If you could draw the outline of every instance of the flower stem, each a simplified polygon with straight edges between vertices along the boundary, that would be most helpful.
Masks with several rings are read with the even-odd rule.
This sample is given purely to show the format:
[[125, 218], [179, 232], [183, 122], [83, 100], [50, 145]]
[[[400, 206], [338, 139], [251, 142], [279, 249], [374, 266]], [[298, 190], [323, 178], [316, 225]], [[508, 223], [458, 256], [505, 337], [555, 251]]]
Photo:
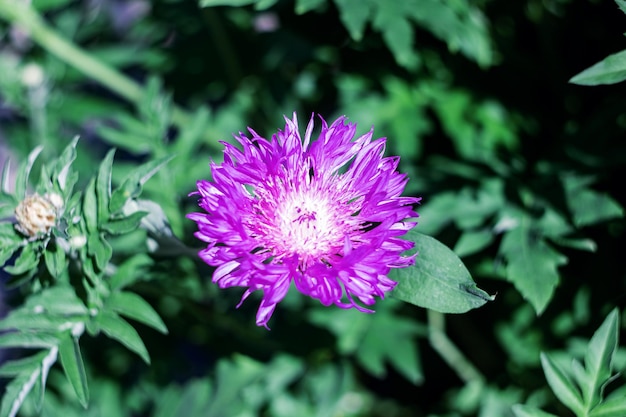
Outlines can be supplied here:
[[[12, 0], [0, 0], [0, 17], [27, 30], [32, 39], [45, 49], [89, 77], [97, 81], [123, 98], [134, 103], [139, 103], [145, 94], [141, 85], [110, 66], [93, 57], [62, 36], [49, 26], [28, 2]], [[178, 107], [173, 107], [172, 122], [178, 126], [186, 124], [190, 118], [188, 114]]]
[[457, 374], [465, 383], [485, 380], [484, 376], [478, 370], [463, 354], [460, 350], [447, 336], [445, 332], [445, 317], [443, 313], [438, 312], [428, 309], [429, 340], [433, 348], [442, 358]]

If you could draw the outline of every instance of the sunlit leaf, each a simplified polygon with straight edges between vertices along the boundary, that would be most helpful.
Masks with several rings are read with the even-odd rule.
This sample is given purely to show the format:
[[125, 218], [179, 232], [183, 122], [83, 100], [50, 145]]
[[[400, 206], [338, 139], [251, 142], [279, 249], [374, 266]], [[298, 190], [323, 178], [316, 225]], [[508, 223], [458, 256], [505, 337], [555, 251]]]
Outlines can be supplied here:
[[569, 82], [575, 84], [590, 86], [605, 84], [613, 84], [618, 83], [626, 79], [626, 50], [608, 56], [601, 61], [584, 70], [570, 79]]
[[109, 296], [105, 304], [106, 308], [132, 319], [136, 320], [153, 328], [162, 333], [167, 334], [167, 328], [155, 310], [142, 298], [136, 294], [129, 292], [125, 292], [115, 291]]
[[541, 356], [541, 362], [547, 380], [552, 390], [559, 400], [569, 408], [577, 415], [582, 415], [584, 407], [583, 404], [583, 400], [578, 390], [568, 375], [549, 355], [542, 353]]

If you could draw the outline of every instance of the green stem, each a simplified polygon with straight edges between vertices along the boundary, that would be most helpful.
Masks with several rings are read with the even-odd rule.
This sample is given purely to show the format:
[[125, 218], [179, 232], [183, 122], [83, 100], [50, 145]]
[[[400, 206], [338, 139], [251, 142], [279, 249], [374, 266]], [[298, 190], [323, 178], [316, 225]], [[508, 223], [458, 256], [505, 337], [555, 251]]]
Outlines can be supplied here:
[[[95, 80], [125, 99], [134, 103], [139, 103], [144, 94], [142, 86], [138, 83], [109, 66], [93, 57], [60, 35], [44, 21], [40, 15], [27, 2], [12, 0], [0, 0], [0, 17], [27, 30], [32, 39], [45, 49], [89, 77]], [[177, 125], [185, 125], [189, 120], [189, 115], [180, 108], [173, 107], [172, 122]]]
[[485, 381], [484, 377], [478, 370], [463, 354], [452, 342], [447, 336], [445, 332], [445, 317], [442, 313], [431, 310], [428, 310], [429, 338], [432, 347], [457, 374], [465, 383], [476, 381]]

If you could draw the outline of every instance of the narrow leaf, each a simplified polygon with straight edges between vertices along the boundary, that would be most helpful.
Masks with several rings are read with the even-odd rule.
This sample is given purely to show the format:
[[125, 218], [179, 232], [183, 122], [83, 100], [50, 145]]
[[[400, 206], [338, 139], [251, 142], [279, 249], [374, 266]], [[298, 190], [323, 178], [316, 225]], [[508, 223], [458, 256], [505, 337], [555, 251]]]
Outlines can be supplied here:
[[166, 327], [162, 320], [152, 306], [141, 297], [136, 294], [129, 292], [123, 292], [113, 292], [106, 301], [105, 306], [106, 308], [147, 325], [157, 330], [162, 333], [167, 334], [168, 332]]
[[82, 406], [87, 409], [89, 399], [89, 393], [84, 365], [78, 341], [78, 337], [73, 336], [71, 332], [67, 331], [60, 337], [61, 341], [59, 348], [60, 359], [66, 376], [73, 388]]
[[109, 220], [109, 205], [111, 193], [111, 183], [112, 165], [115, 152], [115, 148], [108, 151], [102, 162], [101, 162], [97, 176], [96, 185], [95, 189], [97, 198], [97, 212], [98, 224], [101, 224]]
[[571, 380], [559, 365], [555, 362], [546, 354], [542, 352], [541, 355], [541, 361], [544, 372], [549, 385], [556, 396], [561, 402], [569, 408], [577, 415], [582, 415], [583, 411], [583, 403], [579, 392], [576, 388]]
[[97, 200], [95, 188], [95, 181], [93, 177], [89, 182], [84, 192], [83, 201], [83, 206], [82, 211], [86, 226], [89, 233], [91, 235], [96, 233], [98, 229], [98, 215]]
[[121, 264], [112, 276], [111, 276], [109, 281], [111, 289], [120, 289], [135, 282], [136, 280], [144, 278], [146, 269], [153, 264], [153, 260], [148, 256], [144, 254], [138, 254]]
[[413, 304], [445, 313], [462, 313], [481, 306], [487, 302], [493, 300], [493, 297], [478, 288], [472, 279], [468, 271], [457, 255], [444, 245], [433, 238], [411, 230], [406, 236], [414, 242], [418, 255], [414, 266], [400, 269], [393, 269], [388, 276], [399, 283], [391, 294], [395, 297]]
[[137, 354], [148, 364], [150, 364], [150, 358], [145, 346], [141, 338], [135, 329], [127, 322], [112, 311], [102, 310], [94, 320], [99, 327], [107, 336], [120, 342], [129, 349]]
[[58, 338], [49, 334], [38, 332], [40, 333], [23, 333], [18, 331], [14, 332], [4, 333], [0, 335], [0, 347], [43, 348], [50, 348], [58, 346]]
[[30, 173], [35, 162], [37, 158], [43, 149], [43, 146], [38, 146], [30, 153], [25, 163], [21, 165], [16, 175], [15, 182], [15, 189], [14, 193], [19, 202], [24, 199], [26, 195], [26, 191], [28, 187], [28, 182]]

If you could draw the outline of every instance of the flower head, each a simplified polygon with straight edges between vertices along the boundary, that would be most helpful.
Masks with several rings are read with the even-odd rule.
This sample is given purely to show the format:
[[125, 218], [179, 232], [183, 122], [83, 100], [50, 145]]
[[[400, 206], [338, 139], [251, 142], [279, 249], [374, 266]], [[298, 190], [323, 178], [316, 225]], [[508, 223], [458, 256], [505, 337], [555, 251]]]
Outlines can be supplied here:
[[19, 203], [15, 210], [15, 215], [17, 222], [16, 229], [25, 235], [33, 239], [42, 234], [47, 234], [56, 224], [58, 214], [63, 206], [63, 201], [62, 197], [54, 193], [49, 193], [42, 197], [38, 194], [34, 194], [27, 197]]
[[286, 118], [286, 128], [266, 140], [250, 128], [251, 138], [241, 133], [236, 138], [242, 149], [224, 142], [224, 161], [220, 164], [211, 163], [212, 181], [201, 180], [197, 183], [200, 207], [205, 211], [187, 215], [199, 225], [195, 236], [208, 244], [198, 255], [208, 264], [216, 267], [212, 280], [222, 288], [236, 286], [247, 287], [241, 302], [256, 290], [263, 290], [263, 298], [257, 314], [256, 324], [266, 326], [277, 304], [285, 297], [292, 282], [301, 293], [317, 299], [323, 304], [372, 312], [364, 307], [374, 304], [376, 296], [382, 297], [397, 284], [387, 277], [391, 268], [401, 268], [413, 264], [414, 258], [400, 255], [412, 247], [414, 243], [398, 238], [414, 227], [417, 214], [412, 207], [421, 199], [401, 196], [407, 180], [406, 176], [396, 171], [399, 157], [384, 157], [385, 138], [372, 140], [373, 129], [354, 140], [356, 125], [340, 117], [330, 126], [323, 120], [318, 140], [312, 141], [313, 117], [308, 125], [303, 139], [299, 132], [295, 113], [292, 120]]

